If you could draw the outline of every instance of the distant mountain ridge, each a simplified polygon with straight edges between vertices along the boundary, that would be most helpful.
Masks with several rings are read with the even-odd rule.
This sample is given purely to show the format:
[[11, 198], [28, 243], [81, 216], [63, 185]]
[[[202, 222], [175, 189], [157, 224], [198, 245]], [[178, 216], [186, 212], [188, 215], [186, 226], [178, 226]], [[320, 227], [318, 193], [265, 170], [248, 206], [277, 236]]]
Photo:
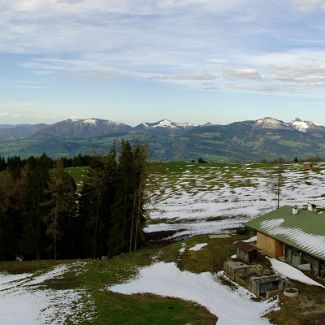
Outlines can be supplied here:
[[325, 127], [309, 121], [304, 121], [298, 118], [289, 122], [285, 122], [271, 117], [266, 117], [261, 119], [236, 122], [225, 125], [207, 123], [203, 125], [198, 125], [187, 123], [178, 123], [165, 119], [152, 123], [146, 122], [133, 127], [126, 124], [108, 120], [92, 118], [86, 119], [72, 118], [49, 125], [44, 124], [28, 125], [0, 125], [0, 156], [20, 155], [22, 156], [39, 155], [44, 152], [52, 156], [69, 156], [82, 153], [106, 152], [115, 140], [127, 139], [131, 141], [148, 144], [150, 149], [150, 158], [156, 160], [190, 160], [202, 157], [211, 160], [222, 160], [235, 162], [268, 159], [274, 159], [279, 156], [289, 159], [296, 157], [320, 156], [325, 158]]
[[112, 121], [108, 120], [91, 118], [87, 119], [70, 118], [45, 127], [40, 130], [33, 135], [34, 137], [43, 138], [84, 138], [90, 138], [119, 132], [123, 132], [127, 131], [131, 129], [131, 127], [125, 124]]

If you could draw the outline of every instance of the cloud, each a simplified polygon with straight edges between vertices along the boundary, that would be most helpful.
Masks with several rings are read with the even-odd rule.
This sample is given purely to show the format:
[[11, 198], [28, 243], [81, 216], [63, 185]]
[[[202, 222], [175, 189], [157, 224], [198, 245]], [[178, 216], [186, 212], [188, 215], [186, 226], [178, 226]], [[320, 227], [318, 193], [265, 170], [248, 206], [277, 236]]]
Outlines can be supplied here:
[[307, 86], [321, 86], [325, 85], [325, 64], [308, 64], [304, 65], [299, 65], [291, 67], [286, 67], [272, 66], [271, 70], [273, 74], [272, 79], [296, 84], [303, 84]]
[[[280, 6], [274, 1], [233, 0], [223, 1], [200, 0], [32, 0], [0, 1], [0, 55], [14, 54], [21, 68], [40, 75], [53, 75], [58, 78], [109, 82], [116, 80], [150, 80], [154, 82], [163, 82], [201, 89], [206, 88], [262, 92], [275, 91], [285, 93], [294, 91], [294, 85], [305, 85], [305, 92], [312, 91], [317, 87], [323, 87], [325, 56], [322, 21], [309, 20], [309, 13], [294, 8], [323, 8], [324, 1], [283, 0]], [[309, 51], [311, 40], [314, 46]]]
[[166, 75], [162, 75], [152, 76], [147, 79], [157, 80], [174, 81], [200, 81], [213, 80], [217, 79], [217, 76], [209, 73], [200, 73], [196, 74], [192, 74]]
[[70, 79], [89, 80], [95, 80], [107, 82], [108, 81], [118, 80], [129, 79], [130, 77], [120, 75], [112, 73], [108, 71], [98, 70], [84, 70], [86, 71], [81, 71], [73, 73], [67, 74], [63, 77], [66, 79]]
[[227, 69], [223, 71], [223, 75], [224, 79], [233, 79], [252, 80], [263, 80], [263, 79], [260, 73], [254, 68], [241, 68], [239, 69]]
[[325, 1], [323, 0], [294, 0], [294, 4], [300, 8], [302, 9], [309, 10], [316, 9], [320, 9], [324, 10], [325, 8]]
[[155, 14], [172, 10], [181, 10], [194, 8], [197, 10], [202, 10], [222, 12], [227, 11], [233, 8], [237, 8], [240, 6], [244, 6], [251, 2], [250, 0], [246, 0], [245, 3], [240, 0], [228, 0], [227, 2], [206, 0], [154, 0], [150, 1], [136, 0], [41, 0], [12, 0], [6, 4], [2, 4], [2, 9], [13, 11], [20, 14], [27, 13], [31, 13], [45, 16], [57, 14], [88, 14], [86, 15], [97, 13], [119, 13], [137, 15], [142, 15]]
[[7, 112], [2, 112], [1, 114], [0, 112], [0, 117], [14, 118], [18, 118], [23, 117], [23, 114], [14, 114]]

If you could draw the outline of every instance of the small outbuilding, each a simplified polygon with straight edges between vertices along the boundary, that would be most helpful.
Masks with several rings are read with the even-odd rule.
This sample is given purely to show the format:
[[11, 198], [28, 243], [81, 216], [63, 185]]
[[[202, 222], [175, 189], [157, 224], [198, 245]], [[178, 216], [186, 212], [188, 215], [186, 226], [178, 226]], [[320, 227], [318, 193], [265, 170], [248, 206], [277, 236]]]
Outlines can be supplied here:
[[232, 280], [237, 282], [241, 282], [241, 280], [245, 280], [251, 276], [255, 276], [261, 274], [262, 269], [260, 265], [248, 265], [239, 261], [226, 261], [224, 264], [224, 270], [226, 275]]
[[303, 164], [303, 168], [306, 170], [311, 170], [313, 168], [313, 164], [310, 162], [304, 162]]
[[271, 296], [277, 293], [287, 286], [287, 280], [284, 278], [278, 275], [272, 274], [274, 275], [270, 275], [255, 277], [251, 277], [250, 280], [250, 284], [251, 286], [250, 291], [256, 295], [256, 297], [264, 297], [267, 299]]
[[258, 251], [256, 247], [246, 242], [242, 241], [239, 241], [235, 243], [235, 245], [237, 249], [237, 259], [245, 263], [250, 264], [254, 264], [258, 263]]

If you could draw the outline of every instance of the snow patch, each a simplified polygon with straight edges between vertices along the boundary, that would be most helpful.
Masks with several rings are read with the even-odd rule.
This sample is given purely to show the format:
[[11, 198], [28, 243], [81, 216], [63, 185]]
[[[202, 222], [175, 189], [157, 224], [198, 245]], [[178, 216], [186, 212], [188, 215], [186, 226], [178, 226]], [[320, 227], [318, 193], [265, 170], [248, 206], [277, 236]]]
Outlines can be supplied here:
[[298, 118], [297, 118], [289, 123], [297, 130], [301, 132], [308, 132], [306, 131], [310, 128], [320, 126], [310, 121], [304, 121]]
[[209, 245], [207, 244], [209, 243], [199, 243], [201, 244], [197, 244], [188, 250], [195, 251], [199, 251], [203, 248]]
[[153, 125], [154, 128], [158, 127], [169, 128], [177, 128], [176, 125], [175, 125], [170, 121], [166, 119], [164, 119], [158, 122], [158, 123]]
[[323, 288], [325, 288], [324, 286], [313, 280], [304, 274], [304, 273], [290, 265], [286, 263], [280, 261], [276, 259], [267, 257], [271, 263], [272, 265], [273, 270], [285, 277], [310, 285], [319, 286]]
[[19, 325], [23, 324], [30, 325], [43, 325], [45, 324], [58, 325], [64, 324], [68, 317], [71, 322], [78, 324], [79, 318], [90, 323], [94, 315], [94, 305], [89, 295], [83, 290], [53, 290], [45, 288], [41, 289], [29, 286], [32, 284], [39, 284], [47, 280], [63, 274], [69, 267], [61, 265], [43, 275], [37, 277], [30, 281], [28, 280], [32, 275], [27, 273], [16, 275], [4, 274], [0, 274], [0, 304], [1, 308], [0, 319], [0, 325]]
[[244, 240], [242, 241], [244, 242], [248, 242], [248, 243], [257, 241], [257, 236], [253, 236], [253, 237], [248, 238], [250, 239]]
[[80, 118], [76, 116], [72, 116], [68, 119], [73, 122], [77, 122], [80, 121]]
[[13, 274], [0, 273], [0, 291], [2, 291], [16, 286], [19, 282], [28, 278], [33, 274], [27, 273], [11, 275]]
[[53, 270], [41, 275], [36, 277], [31, 281], [30, 281], [25, 285], [37, 285], [54, 278], [62, 276], [62, 275], [68, 271], [68, 267], [65, 265], [58, 265], [60, 266], [56, 266]]
[[[268, 184], [273, 174], [273, 168], [268, 169], [243, 165], [240, 169], [231, 167], [219, 168], [215, 166], [206, 166], [198, 171], [197, 167], [184, 166], [182, 172], [155, 174], [150, 175], [149, 182], [153, 190], [149, 193], [150, 202], [145, 206], [150, 218], [155, 221], [151, 224], [148, 222], [144, 232], [169, 231], [175, 232], [172, 238], [181, 238], [203, 234], [214, 234], [223, 233], [241, 227], [248, 221], [257, 216], [270, 212], [276, 208], [275, 196], [271, 191]], [[318, 163], [319, 172], [310, 171], [306, 174], [300, 165], [284, 165], [285, 171], [285, 183], [282, 189], [281, 205], [302, 206], [308, 201], [320, 207], [325, 207], [323, 197], [325, 193], [323, 185], [325, 181], [325, 163]], [[310, 182], [307, 186], [305, 182], [307, 177]], [[247, 187], [247, 181], [252, 185]], [[241, 176], [243, 180], [234, 176]]]
[[186, 250], [186, 244], [184, 243], [182, 243], [182, 246], [179, 250], [179, 254], [183, 254]]
[[265, 117], [267, 118], [260, 119], [256, 121], [256, 125], [257, 125], [264, 128], [273, 128], [277, 129], [279, 128], [283, 128], [289, 125], [286, 123], [280, 120], [273, 118], [269, 117]]
[[95, 119], [85, 119], [87, 120], [83, 120], [83, 123], [87, 124], [96, 125], [97, 124], [97, 120]]
[[299, 120], [295, 120], [290, 123], [293, 127], [299, 131], [304, 132], [306, 132], [309, 127], [310, 127], [308, 123], [304, 121]]
[[186, 271], [182, 271], [178, 269], [175, 263], [169, 263], [159, 262], [147, 267], [141, 268], [138, 277], [125, 283], [108, 287], [111, 291], [124, 294], [150, 293], [164, 296], [173, 297], [195, 302], [207, 308], [210, 312], [218, 317], [217, 325], [242, 325], [244, 320], [245, 324], [256, 325], [270, 324], [268, 320], [260, 317], [277, 305], [277, 301], [267, 302], [261, 301], [259, 302], [251, 300], [252, 295], [245, 288], [240, 288], [236, 291], [232, 291], [228, 286], [223, 285], [209, 272], [196, 274]]

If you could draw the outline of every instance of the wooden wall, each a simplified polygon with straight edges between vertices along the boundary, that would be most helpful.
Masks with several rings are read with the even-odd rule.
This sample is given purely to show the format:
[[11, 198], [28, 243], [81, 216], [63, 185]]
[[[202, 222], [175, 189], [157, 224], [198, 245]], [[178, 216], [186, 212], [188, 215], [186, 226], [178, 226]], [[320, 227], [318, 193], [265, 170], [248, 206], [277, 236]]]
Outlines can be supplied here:
[[264, 234], [259, 232], [257, 232], [257, 243], [256, 245], [258, 249], [262, 251], [268, 255], [272, 257], [280, 257], [284, 256], [284, 244], [275, 239]]

